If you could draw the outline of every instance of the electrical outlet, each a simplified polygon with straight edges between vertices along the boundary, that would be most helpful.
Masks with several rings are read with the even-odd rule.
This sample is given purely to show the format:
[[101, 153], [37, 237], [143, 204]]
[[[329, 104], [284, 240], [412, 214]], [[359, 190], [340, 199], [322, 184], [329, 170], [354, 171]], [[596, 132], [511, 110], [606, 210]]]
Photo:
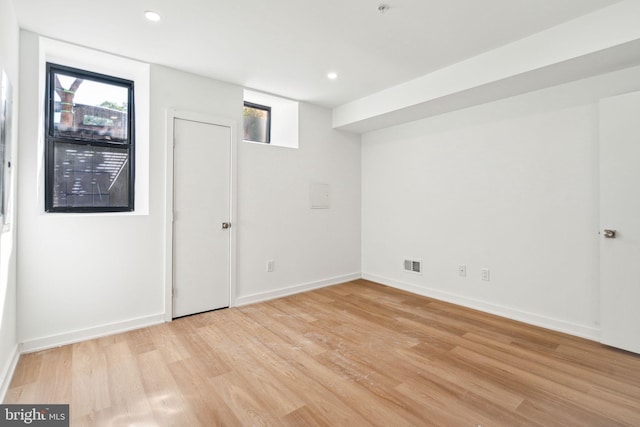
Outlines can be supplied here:
[[490, 270], [487, 268], [483, 268], [481, 271], [481, 276], [483, 281], [490, 281]]
[[274, 270], [274, 266], [275, 262], [272, 260], [268, 260], [267, 262], [267, 266], [266, 271], [269, 272], [273, 272]]
[[459, 265], [458, 268], [458, 275], [461, 277], [466, 277], [467, 273], [467, 266], [465, 265]]

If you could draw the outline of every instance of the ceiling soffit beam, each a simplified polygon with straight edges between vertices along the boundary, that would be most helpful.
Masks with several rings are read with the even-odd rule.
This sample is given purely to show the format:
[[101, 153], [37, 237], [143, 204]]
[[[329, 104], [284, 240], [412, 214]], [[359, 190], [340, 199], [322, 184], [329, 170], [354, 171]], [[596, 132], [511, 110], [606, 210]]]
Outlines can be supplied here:
[[333, 127], [340, 129], [362, 133], [472, 106], [567, 82], [600, 74], [640, 63], [640, 1], [627, 0], [450, 66], [410, 81], [333, 108]]

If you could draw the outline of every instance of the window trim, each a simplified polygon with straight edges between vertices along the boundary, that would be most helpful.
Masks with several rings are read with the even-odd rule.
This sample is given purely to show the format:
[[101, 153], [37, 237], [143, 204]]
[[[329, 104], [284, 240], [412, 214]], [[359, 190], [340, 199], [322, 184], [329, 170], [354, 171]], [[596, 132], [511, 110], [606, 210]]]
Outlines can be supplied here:
[[[244, 105], [243, 106], [247, 108], [251, 108], [266, 111], [267, 113], [267, 122], [266, 141], [257, 141], [245, 139], [243, 134], [243, 140], [250, 142], [266, 144], [271, 144], [271, 120], [272, 108], [269, 106], [253, 103], [248, 101], [244, 101]], [[243, 120], [244, 122], [244, 117]]]
[[[45, 80], [45, 105], [44, 109], [45, 115], [44, 119], [45, 125], [44, 145], [45, 165], [45, 186], [44, 190], [45, 202], [45, 211], [51, 213], [97, 213], [120, 212], [135, 212], [135, 106], [134, 102], [135, 96], [134, 81], [122, 78], [81, 69], [53, 63], [46, 62]], [[128, 154], [128, 169], [129, 177], [127, 206], [107, 206], [57, 207], [53, 206], [55, 167], [55, 143], [72, 144], [82, 146], [127, 148]], [[103, 141], [98, 141], [54, 135], [55, 73], [65, 74], [116, 86], [126, 87], [128, 91], [127, 134], [127, 143]]]

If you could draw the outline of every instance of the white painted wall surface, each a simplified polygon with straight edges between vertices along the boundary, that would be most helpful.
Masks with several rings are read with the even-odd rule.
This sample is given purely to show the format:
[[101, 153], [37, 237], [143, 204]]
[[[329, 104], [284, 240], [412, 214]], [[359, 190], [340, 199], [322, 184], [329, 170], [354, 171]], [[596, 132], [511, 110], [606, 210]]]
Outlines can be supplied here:
[[[165, 269], [164, 260], [166, 153], [166, 108], [175, 107], [225, 116], [241, 114], [242, 92], [240, 88], [154, 65], [150, 75], [151, 87], [149, 171], [149, 207], [147, 215], [68, 215], [46, 214], [33, 196], [42, 184], [42, 172], [38, 167], [41, 160], [36, 149], [37, 134], [41, 131], [33, 120], [23, 121], [21, 143], [24, 155], [21, 160], [23, 180], [20, 190], [20, 220], [21, 226], [18, 264], [20, 281], [19, 331], [26, 350], [30, 350], [163, 321], [165, 309]], [[26, 89], [22, 108], [27, 118], [36, 116], [41, 101], [37, 93], [37, 35], [22, 31], [22, 65]]]
[[[44, 178], [41, 119], [43, 100], [40, 63], [43, 58], [37, 35], [23, 31], [21, 35], [21, 92], [20, 151], [18, 224], [18, 331], [26, 351], [81, 339], [110, 332], [129, 329], [162, 321], [163, 307], [163, 245], [162, 226], [164, 218], [162, 207], [164, 195], [161, 186], [149, 185], [148, 201], [134, 214], [53, 214], [44, 212], [42, 193]], [[152, 144], [149, 148], [149, 170], [139, 169], [141, 183], [148, 177], [162, 177], [164, 151], [162, 145]]]
[[[362, 143], [362, 270], [365, 277], [412, 291], [582, 336], [598, 338], [598, 121], [597, 99], [616, 93], [625, 93], [639, 86], [638, 67], [617, 72], [366, 134]], [[404, 273], [402, 263], [404, 257], [423, 260], [423, 275]], [[481, 268], [490, 268], [490, 282], [481, 281]], [[458, 264], [467, 265], [467, 277], [458, 277]]]
[[[360, 138], [356, 135], [331, 129], [331, 111], [300, 102], [299, 107], [299, 146], [297, 150], [273, 146], [244, 142], [239, 146], [238, 211], [238, 303], [242, 304], [359, 277], [360, 269]], [[330, 186], [331, 209], [310, 209], [309, 192], [311, 183], [324, 183]], [[274, 260], [274, 272], [266, 272], [267, 260]]]
[[[42, 103], [38, 91], [38, 35], [23, 31], [21, 35], [21, 75], [22, 83], [20, 136], [19, 237], [18, 272], [20, 293], [18, 311], [19, 338], [27, 351], [48, 347], [163, 321], [165, 312], [165, 268], [166, 199], [167, 109], [171, 108], [235, 120], [241, 124], [244, 91], [241, 87], [154, 65], [150, 67], [149, 190], [148, 215], [69, 215], [45, 214], [37, 196], [42, 184], [42, 159], [38, 149], [39, 128], [37, 119]], [[300, 104], [299, 150], [238, 142], [238, 223], [234, 225], [238, 234], [238, 301], [244, 303], [286, 294], [360, 276], [360, 137], [331, 129], [330, 110]], [[332, 187], [332, 208], [321, 212], [310, 210], [308, 190], [310, 182], [326, 182]], [[275, 271], [266, 275], [265, 268], [266, 259], [275, 260]]]
[[5, 70], [11, 82], [13, 91], [13, 116], [11, 146], [12, 152], [12, 187], [9, 191], [11, 195], [8, 205], [8, 218], [11, 224], [0, 231], [0, 393], [0, 403], [3, 399], [10, 381], [10, 377], [17, 362], [18, 350], [16, 298], [16, 263], [15, 250], [16, 232], [15, 221], [16, 191], [16, 175], [18, 115], [19, 79], [19, 32], [12, 4], [10, 0], [0, 0], [0, 68]]
[[[331, 129], [331, 110], [299, 103], [298, 149], [237, 141], [237, 223], [232, 225], [237, 235], [237, 295], [231, 295], [232, 305], [257, 301], [360, 276], [360, 136]], [[152, 66], [152, 125], [168, 107], [236, 120], [239, 130], [242, 123], [243, 91], [241, 87], [219, 82], [158, 66]], [[312, 211], [309, 206], [309, 186], [310, 182], [326, 182], [332, 185], [332, 208], [323, 212]], [[267, 260], [274, 260], [274, 272], [266, 273]], [[156, 126], [152, 126], [152, 141], [160, 141], [160, 134], [155, 135]]]
[[[188, 119], [205, 121], [215, 118], [234, 121], [237, 128], [242, 117], [243, 93], [241, 87], [213, 80], [161, 66], [152, 66], [152, 124], [161, 123], [166, 127], [162, 129], [153, 126], [152, 140], [163, 146], [165, 151], [165, 157], [162, 161], [166, 166], [171, 147], [166, 145], [173, 143], [172, 128], [166, 121], [168, 116], [171, 121], [171, 115], [167, 115], [168, 110], [177, 111], [184, 113], [193, 113], [193, 116], [189, 115]], [[172, 296], [171, 292], [172, 280], [172, 241], [170, 237], [165, 241], [166, 255], [165, 276], [167, 280], [165, 291], [165, 299], [167, 303], [165, 310], [165, 319], [169, 319], [174, 315], [171, 311]], [[167, 188], [172, 182], [172, 176], [168, 176], [169, 170], [162, 170], [162, 176], [156, 176], [156, 181], [162, 188], [168, 198], [172, 197], [172, 188]], [[164, 233], [168, 236], [173, 232], [171, 222], [166, 222]], [[170, 217], [171, 199], [164, 198], [165, 209], [170, 211], [166, 214]], [[233, 226], [230, 231], [232, 235], [231, 240], [232, 246], [234, 241], [233, 234], [237, 230]], [[238, 138], [238, 128], [233, 130], [236, 145]], [[234, 293], [232, 288], [229, 299], [233, 301]], [[232, 200], [232, 217], [234, 214], [234, 200]], [[168, 159], [172, 169], [173, 159]], [[230, 218], [231, 222], [235, 222], [234, 218]]]

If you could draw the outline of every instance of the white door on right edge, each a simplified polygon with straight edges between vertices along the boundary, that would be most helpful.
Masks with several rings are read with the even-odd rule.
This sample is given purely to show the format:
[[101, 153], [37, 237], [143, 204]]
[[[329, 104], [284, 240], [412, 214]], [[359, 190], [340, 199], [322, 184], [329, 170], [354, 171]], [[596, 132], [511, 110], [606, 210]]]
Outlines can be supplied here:
[[640, 354], [640, 91], [600, 100], [600, 150], [599, 154], [600, 172], [600, 303], [601, 339], [602, 343]]

